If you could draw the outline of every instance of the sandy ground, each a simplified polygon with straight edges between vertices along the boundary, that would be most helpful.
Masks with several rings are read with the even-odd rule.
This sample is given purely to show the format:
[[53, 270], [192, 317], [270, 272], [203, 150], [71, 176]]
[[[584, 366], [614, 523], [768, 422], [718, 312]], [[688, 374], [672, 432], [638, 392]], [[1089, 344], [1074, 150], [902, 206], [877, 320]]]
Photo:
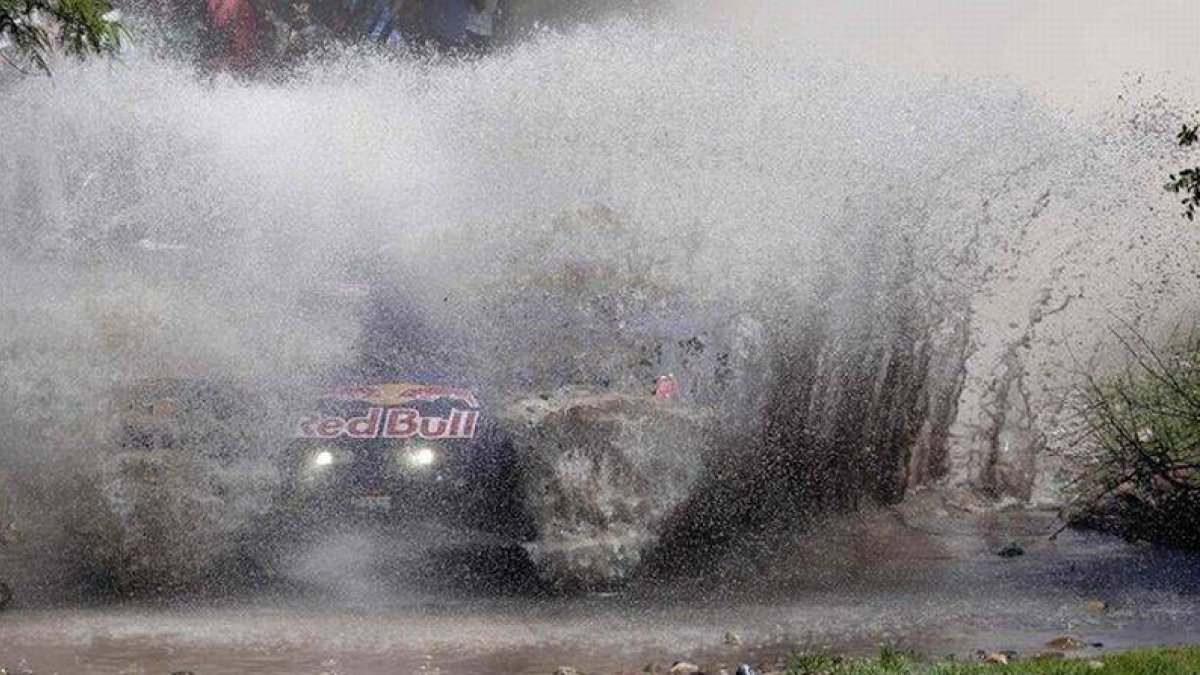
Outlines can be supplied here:
[[[332, 560], [306, 569], [330, 569], [330, 581], [302, 593], [272, 591], [230, 600], [153, 605], [137, 604], [80, 608], [22, 608], [0, 615], [0, 662], [14, 672], [61, 673], [415, 673], [548, 673], [567, 663], [591, 672], [636, 672], [652, 660], [667, 663], [684, 658], [711, 665], [774, 661], [796, 649], [826, 648], [868, 653], [884, 642], [898, 642], [929, 653], [969, 655], [979, 648], [1037, 652], [1052, 638], [1069, 634], [1091, 644], [1085, 651], [1190, 642], [1200, 639], [1200, 556], [1126, 544], [1100, 535], [1066, 532], [1052, 542], [1053, 520], [1045, 516], [977, 515], [908, 508], [830, 524], [821, 535], [766, 557], [750, 553], [725, 559], [719, 571], [696, 578], [641, 583], [619, 593], [566, 597], [524, 592], [510, 579], [469, 578], [468, 568], [406, 560], [398, 565], [374, 564], [389, 557], [386, 543], [356, 548], [341, 540]], [[1026, 555], [1005, 559], [994, 553], [1010, 541], [1020, 542]], [[1109, 604], [1104, 612], [1088, 605], [1097, 599]], [[725, 644], [729, 631], [737, 635], [741, 644]]]

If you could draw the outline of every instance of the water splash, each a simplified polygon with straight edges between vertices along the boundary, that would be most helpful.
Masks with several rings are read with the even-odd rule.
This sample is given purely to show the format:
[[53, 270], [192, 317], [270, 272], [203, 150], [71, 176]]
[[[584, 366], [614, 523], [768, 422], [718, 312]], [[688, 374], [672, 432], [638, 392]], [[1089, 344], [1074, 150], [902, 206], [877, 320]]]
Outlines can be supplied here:
[[[1061, 456], [1044, 452], [1062, 422], [1043, 413], [1071, 381], [1070, 355], [1093, 354], [1096, 329], [1114, 312], [1154, 322], [1187, 302], [1187, 274], [1161, 268], [1192, 241], [1144, 219], [1144, 167], [1052, 115], [1014, 87], [885, 74], [841, 63], [769, 35], [620, 21], [561, 34], [545, 33], [485, 60], [429, 64], [350, 54], [307, 65], [286, 82], [198, 79], [188, 66], [143, 52], [120, 64], [60, 64], [55, 79], [1, 82], [0, 223], [5, 241], [0, 289], [0, 414], [9, 433], [0, 444], [9, 475], [44, 481], [51, 461], [84, 466], [110, 443], [111, 430], [92, 422], [115, 386], [150, 377], [219, 377], [250, 381], [285, 398], [332, 371], [383, 361], [398, 370], [433, 357], [490, 393], [555, 386], [564, 378], [623, 384], [641, 382], [635, 334], [652, 326], [711, 326], [745, 314], [762, 324], [768, 350], [758, 363], [760, 400], [727, 400], [727, 415], [751, 419], [743, 441], [726, 447], [679, 532], [722, 531], [720, 523], [780, 525], [762, 507], [783, 496], [802, 511], [900, 499], [908, 490], [937, 481], [1026, 501], [1052, 498]], [[403, 307], [384, 328], [362, 321], [362, 305], [330, 290], [357, 284], [389, 289], [382, 302]], [[375, 333], [409, 335], [402, 352]], [[222, 516], [252, 522], [253, 509]], [[69, 501], [51, 488], [48, 504]], [[20, 512], [23, 492], [8, 491]]]

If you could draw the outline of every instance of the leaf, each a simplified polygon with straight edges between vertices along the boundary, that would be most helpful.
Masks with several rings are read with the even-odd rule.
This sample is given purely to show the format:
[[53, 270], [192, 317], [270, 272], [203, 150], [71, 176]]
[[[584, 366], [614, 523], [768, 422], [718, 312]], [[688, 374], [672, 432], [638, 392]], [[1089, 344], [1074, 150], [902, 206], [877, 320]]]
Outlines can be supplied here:
[[101, 54], [114, 55], [119, 52], [124, 28], [118, 21], [119, 15], [108, 0], [0, 0], [0, 35], [7, 37], [11, 45], [10, 50], [0, 50], [0, 56], [20, 69], [19, 63], [26, 63], [45, 74], [50, 74], [48, 56], [56, 48], [78, 58]]
[[1197, 142], [1200, 131], [1200, 123], [1191, 127], [1185, 124], [1177, 136], [1178, 144], [1182, 147], [1187, 147]]

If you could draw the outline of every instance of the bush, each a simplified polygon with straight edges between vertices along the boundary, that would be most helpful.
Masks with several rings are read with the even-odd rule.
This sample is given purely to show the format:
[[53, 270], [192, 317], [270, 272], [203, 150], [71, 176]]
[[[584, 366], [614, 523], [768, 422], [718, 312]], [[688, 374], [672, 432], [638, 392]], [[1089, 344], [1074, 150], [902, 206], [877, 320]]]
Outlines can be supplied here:
[[1200, 549], [1200, 341], [1194, 338], [1169, 351], [1156, 350], [1141, 335], [1122, 341], [1133, 359], [1123, 374], [1105, 381], [1090, 380], [1087, 388], [1085, 413], [1089, 437], [1095, 447], [1074, 490], [1075, 505], [1069, 520], [1074, 524], [1115, 532], [1132, 540], [1143, 540], [1187, 548]]

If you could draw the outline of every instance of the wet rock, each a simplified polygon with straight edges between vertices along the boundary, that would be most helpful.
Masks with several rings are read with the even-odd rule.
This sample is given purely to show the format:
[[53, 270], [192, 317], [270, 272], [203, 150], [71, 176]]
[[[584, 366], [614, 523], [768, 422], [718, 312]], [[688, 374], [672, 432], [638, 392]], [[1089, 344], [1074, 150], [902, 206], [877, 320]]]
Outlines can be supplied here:
[[1083, 648], [1087, 645], [1077, 638], [1068, 636], [1060, 636], [1047, 642], [1046, 646], [1056, 650], [1063, 651], [1077, 650]]
[[705, 465], [706, 429], [712, 414], [703, 409], [672, 401], [658, 402], [645, 395], [633, 395], [568, 387], [547, 398], [532, 396], [502, 408], [499, 416], [514, 444], [521, 471], [523, 497], [537, 529], [537, 539], [527, 547], [542, 577], [561, 587], [601, 588], [627, 579], [640, 563], [644, 552], [658, 540], [663, 523], [696, 486]]
[[752, 666], [748, 664], [740, 664], [734, 675], [761, 675], [761, 672]]
[[1015, 542], [1012, 542], [997, 552], [997, 555], [1003, 558], [1015, 558], [1024, 555], [1025, 551], [1020, 545]]
[[674, 663], [668, 672], [671, 675], [695, 675], [701, 672], [700, 667], [692, 663], [684, 661]]
[[1009, 662], [1009, 658], [1003, 653], [991, 651], [984, 651], [980, 656], [980, 660], [981, 660], [987, 663], [1003, 665], [1007, 665]]

